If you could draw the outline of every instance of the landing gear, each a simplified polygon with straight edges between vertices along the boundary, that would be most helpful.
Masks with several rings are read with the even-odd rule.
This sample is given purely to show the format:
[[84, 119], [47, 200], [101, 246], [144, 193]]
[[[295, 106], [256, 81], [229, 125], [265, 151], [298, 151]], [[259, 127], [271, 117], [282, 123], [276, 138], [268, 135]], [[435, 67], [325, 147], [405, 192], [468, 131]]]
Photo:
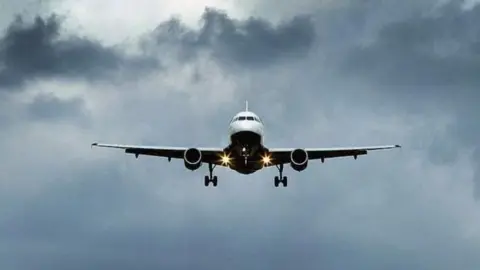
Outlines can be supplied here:
[[214, 187], [216, 187], [218, 182], [218, 180], [217, 176], [213, 176], [211, 179], [209, 176], [205, 176], [204, 183], [205, 186], [209, 186], [210, 181]]
[[278, 187], [281, 182], [285, 188], [288, 184], [288, 178], [285, 176], [283, 176], [283, 171], [284, 165], [282, 164], [278, 165], [276, 165], [276, 166], [279, 171], [279, 176], [275, 176], [274, 181], [275, 188], [276, 187]]
[[213, 169], [217, 166], [215, 165], [211, 165], [213, 164], [209, 163], [209, 175], [206, 175], [204, 180], [204, 184], [206, 187], [209, 186], [210, 181], [214, 187], [216, 187], [218, 182], [218, 180], [217, 176], [213, 176]]

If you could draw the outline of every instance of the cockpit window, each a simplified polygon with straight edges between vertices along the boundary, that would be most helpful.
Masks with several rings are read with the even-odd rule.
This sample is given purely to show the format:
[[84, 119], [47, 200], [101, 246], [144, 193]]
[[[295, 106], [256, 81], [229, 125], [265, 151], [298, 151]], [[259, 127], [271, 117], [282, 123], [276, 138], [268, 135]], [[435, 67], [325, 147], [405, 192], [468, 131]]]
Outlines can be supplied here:
[[259, 117], [255, 116], [236, 116], [238, 117], [234, 117], [231, 122], [240, 121], [244, 121], [246, 120], [250, 121], [254, 121], [262, 123], [261, 119]]

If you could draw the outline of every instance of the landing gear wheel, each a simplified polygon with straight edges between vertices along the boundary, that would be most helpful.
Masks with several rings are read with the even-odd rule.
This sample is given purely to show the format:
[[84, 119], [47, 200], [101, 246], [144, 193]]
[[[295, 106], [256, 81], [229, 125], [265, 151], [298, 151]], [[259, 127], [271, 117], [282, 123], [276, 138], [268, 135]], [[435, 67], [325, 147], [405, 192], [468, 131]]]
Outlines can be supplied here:
[[213, 169], [216, 167], [209, 163], [209, 175], [205, 176], [204, 183], [204, 184], [206, 187], [209, 186], [210, 181], [214, 187], [216, 187], [218, 183], [218, 179], [217, 176], [213, 176]]
[[213, 176], [213, 178], [208, 177], [210, 176], [205, 176], [204, 183], [204, 184], [206, 187], [209, 186], [210, 183], [212, 183], [212, 186], [216, 187], [218, 183], [218, 179], [217, 176]]
[[283, 164], [282, 164], [275, 166], [278, 168], [279, 172], [279, 176], [275, 176], [274, 181], [275, 188], [276, 187], [278, 187], [281, 182], [283, 185], [283, 187], [287, 187], [288, 183], [288, 180], [286, 176], [283, 176], [283, 168], [284, 168]]
[[209, 176], [205, 176], [204, 183], [204, 184], [206, 187], [209, 186], [210, 180]]

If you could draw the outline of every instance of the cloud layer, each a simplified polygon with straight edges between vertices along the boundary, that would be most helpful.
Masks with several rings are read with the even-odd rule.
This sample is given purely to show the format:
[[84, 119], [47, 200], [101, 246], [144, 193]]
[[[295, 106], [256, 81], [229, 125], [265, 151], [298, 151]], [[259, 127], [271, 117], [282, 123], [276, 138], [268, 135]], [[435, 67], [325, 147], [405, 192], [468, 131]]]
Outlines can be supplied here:
[[[404, 21], [395, 22], [384, 27], [378, 34], [377, 40], [370, 46], [353, 50], [345, 62], [343, 67], [350, 73], [373, 82], [382, 88], [381, 92], [385, 93], [389, 97], [399, 98], [407, 104], [413, 105], [417, 108], [422, 106], [435, 107], [453, 114], [454, 120], [448, 128], [449, 135], [432, 146], [433, 155], [431, 159], [450, 159], [449, 157], [461, 155], [458, 151], [468, 155], [478, 151], [477, 137], [480, 133], [480, 129], [476, 121], [472, 119], [472, 115], [477, 115], [478, 111], [475, 100], [480, 98], [477, 90], [480, 85], [480, 81], [477, 75], [480, 71], [479, 50], [480, 38], [475, 26], [479, 23], [480, 7], [474, 5], [471, 9], [463, 10], [461, 3], [457, 1], [441, 6], [430, 15], [417, 17]], [[475, 195], [480, 194], [480, 178], [475, 176]], [[445, 151], [453, 141], [455, 145], [453, 151]], [[476, 164], [480, 161], [473, 155]], [[438, 153], [446, 157], [437, 157]]]
[[47, 18], [36, 17], [33, 24], [25, 23], [20, 16], [8, 27], [6, 33], [0, 41], [0, 62], [1, 66], [0, 73], [0, 87], [4, 89], [10, 89], [23, 84], [27, 80], [44, 77], [80, 77], [92, 79], [106, 76], [106, 72], [113, 71], [127, 66], [129, 73], [147, 67], [152, 68], [158, 65], [153, 59], [145, 58], [129, 58], [111, 48], [106, 47], [97, 42], [88, 39], [73, 36], [65, 39], [59, 39], [61, 22], [57, 16], [51, 16]]
[[[248, 3], [265, 16], [237, 18], [213, 7], [205, 9], [196, 28], [178, 16], [149, 26], [130, 38], [133, 42], [112, 45], [62, 26], [69, 16], [38, 16], [32, 20], [19, 17], [7, 25], [0, 42], [0, 114], [2, 159], [0, 163], [0, 267], [7, 269], [154, 269], [163, 268], [184, 269], [265, 268], [292, 269], [477, 269], [480, 237], [476, 195], [479, 189], [477, 105], [478, 37], [478, 6], [464, 11], [458, 1], [442, 6], [426, 1], [378, 1], [307, 4], [311, 13], [291, 16], [285, 2], [275, 14], [275, 5]], [[287, 169], [291, 183], [287, 189], [273, 189], [274, 168], [246, 177], [218, 168], [219, 188], [206, 190], [201, 183], [206, 167], [192, 173], [185, 170], [182, 163], [153, 158], [133, 158], [117, 151], [90, 150], [91, 141], [140, 144], [218, 146], [226, 143], [226, 124], [241, 107], [245, 98], [266, 123], [268, 146], [339, 146], [394, 143], [404, 144], [403, 150], [372, 153], [358, 160], [342, 159], [312, 165], [301, 175]], [[89, 15], [76, 20], [92, 26]], [[274, 22], [269, 19], [289, 14], [289, 18]], [[116, 16], [105, 7], [103, 17]], [[132, 6], [131, 12], [145, 8]], [[80, 9], [81, 1], [71, 9]]]

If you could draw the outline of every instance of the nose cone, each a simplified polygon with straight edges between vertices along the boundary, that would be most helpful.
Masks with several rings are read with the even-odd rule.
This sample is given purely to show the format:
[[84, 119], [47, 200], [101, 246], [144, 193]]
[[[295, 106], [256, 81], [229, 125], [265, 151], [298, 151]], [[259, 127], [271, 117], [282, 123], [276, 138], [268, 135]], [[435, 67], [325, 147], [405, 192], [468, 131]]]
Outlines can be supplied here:
[[230, 124], [229, 129], [229, 134], [230, 136], [236, 133], [243, 132], [252, 132], [257, 134], [263, 137], [264, 127], [262, 122], [258, 116], [254, 113], [250, 111], [243, 111], [234, 116]]

